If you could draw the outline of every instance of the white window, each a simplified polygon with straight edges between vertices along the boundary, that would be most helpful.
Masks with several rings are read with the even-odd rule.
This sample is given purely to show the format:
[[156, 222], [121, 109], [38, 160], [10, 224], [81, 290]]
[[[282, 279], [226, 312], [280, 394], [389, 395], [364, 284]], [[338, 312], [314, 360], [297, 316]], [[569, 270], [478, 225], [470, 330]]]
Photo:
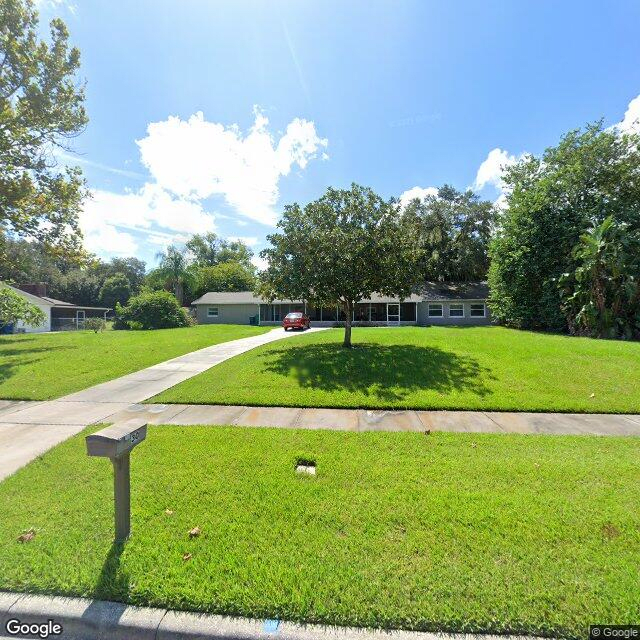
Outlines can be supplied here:
[[439, 303], [432, 303], [428, 305], [428, 317], [443, 317], [443, 305]]
[[218, 307], [208, 307], [207, 314], [208, 317], [217, 318], [219, 314]]
[[485, 304], [483, 303], [472, 303], [470, 306], [470, 317], [485, 317], [486, 313]]
[[449, 317], [464, 317], [464, 305], [461, 303], [450, 303], [449, 308]]

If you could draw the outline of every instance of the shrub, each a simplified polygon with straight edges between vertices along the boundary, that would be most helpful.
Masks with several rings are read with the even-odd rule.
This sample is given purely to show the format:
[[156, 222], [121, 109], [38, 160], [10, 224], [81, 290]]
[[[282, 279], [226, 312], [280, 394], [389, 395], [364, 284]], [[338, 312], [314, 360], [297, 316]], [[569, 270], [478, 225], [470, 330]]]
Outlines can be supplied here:
[[85, 320], [84, 325], [85, 330], [91, 330], [95, 333], [101, 332], [105, 330], [106, 326], [106, 322], [103, 318], [97, 317], [90, 317]]
[[116, 304], [116, 321], [113, 329], [127, 328], [132, 329], [153, 329], [172, 328], [190, 326], [188, 315], [184, 309], [180, 307], [174, 295], [165, 291], [147, 291], [130, 298], [127, 306]]
[[578, 265], [575, 271], [564, 274], [559, 280], [563, 298], [563, 309], [567, 317], [570, 331], [575, 334], [603, 338], [622, 338], [631, 339], [640, 337], [640, 232], [632, 232], [627, 223], [618, 223], [611, 217], [607, 217], [602, 224], [593, 227], [582, 236], [573, 253]]

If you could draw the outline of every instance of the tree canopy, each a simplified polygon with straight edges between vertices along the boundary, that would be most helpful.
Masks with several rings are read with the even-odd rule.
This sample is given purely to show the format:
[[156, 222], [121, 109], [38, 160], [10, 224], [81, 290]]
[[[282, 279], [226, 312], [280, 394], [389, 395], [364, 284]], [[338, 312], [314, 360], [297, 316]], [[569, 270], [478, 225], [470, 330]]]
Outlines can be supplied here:
[[419, 251], [416, 234], [408, 225], [410, 218], [404, 216], [395, 200], [384, 200], [369, 188], [354, 184], [347, 190], [329, 188], [321, 198], [302, 207], [296, 203], [287, 205], [278, 226], [279, 231], [266, 237], [271, 246], [261, 252], [260, 256], [268, 261], [268, 268], [260, 274], [260, 293], [268, 299], [280, 298], [298, 300], [306, 300], [315, 305], [339, 305], [345, 312], [345, 326], [344, 347], [351, 347], [351, 321], [354, 304], [376, 293], [404, 298], [409, 296], [415, 283], [416, 273], [415, 269]]
[[197, 283], [196, 286], [196, 295], [200, 296], [209, 291], [227, 292], [244, 291], [252, 291], [256, 285], [256, 277], [253, 270], [238, 262], [225, 262], [211, 266], [204, 266], [197, 269], [196, 274]]
[[100, 289], [99, 297], [102, 304], [114, 310], [117, 304], [126, 305], [133, 293], [130, 281], [124, 273], [116, 273], [105, 280]]
[[61, 167], [56, 159], [55, 149], [67, 149], [67, 141], [81, 132], [88, 121], [84, 106], [84, 89], [76, 77], [80, 64], [80, 54], [77, 48], [69, 46], [67, 27], [61, 19], [53, 19], [50, 24], [50, 43], [38, 37], [38, 14], [31, 0], [1, 0], [0, 5], [0, 51], [2, 58], [0, 69], [0, 259], [7, 261], [6, 235], [37, 239], [52, 251], [68, 255], [82, 255], [82, 245], [77, 215], [87, 191], [79, 168]]
[[235, 262], [240, 264], [253, 271], [254, 269], [251, 260], [253, 253], [245, 243], [240, 240], [230, 240], [221, 238], [211, 231], [203, 234], [195, 234], [191, 239], [186, 242], [185, 247], [192, 257], [193, 263], [199, 267], [210, 266], [228, 262]]
[[166, 281], [166, 286], [172, 289], [176, 299], [181, 306], [183, 302], [185, 286], [189, 286], [190, 282], [195, 278], [192, 270], [190, 270], [190, 261], [186, 250], [176, 246], [171, 245], [162, 252], [158, 252], [159, 265], [154, 271], [157, 276]]
[[640, 137], [604, 128], [601, 122], [567, 133], [557, 146], [547, 149], [541, 157], [527, 156], [506, 170], [504, 181], [508, 191], [507, 208], [499, 219], [499, 231], [490, 248], [491, 262], [489, 276], [491, 309], [494, 319], [510, 326], [554, 330], [567, 330], [567, 319], [563, 310], [566, 293], [558, 284], [562, 274], [576, 272], [581, 257], [573, 251], [582, 235], [611, 217], [614, 223], [627, 225], [629, 233], [640, 230]]
[[406, 215], [415, 216], [422, 252], [419, 268], [423, 281], [476, 281], [486, 279], [489, 263], [489, 246], [495, 222], [496, 212], [494, 205], [489, 201], [483, 201], [470, 190], [461, 192], [449, 185], [445, 185], [438, 190], [437, 195], [430, 195], [423, 199], [415, 199], [406, 206]]

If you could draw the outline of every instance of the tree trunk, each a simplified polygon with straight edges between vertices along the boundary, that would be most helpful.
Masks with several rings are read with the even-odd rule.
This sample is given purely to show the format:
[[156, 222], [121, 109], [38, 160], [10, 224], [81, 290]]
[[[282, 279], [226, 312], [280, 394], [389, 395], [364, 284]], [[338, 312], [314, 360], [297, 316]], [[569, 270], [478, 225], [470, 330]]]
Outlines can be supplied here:
[[183, 286], [182, 282], [178, 280], [175, 284], [174, 294], [181, 307], [183, 303]]
[[347, 301], [344, 306], [345, 308], [345, 331], [343, 344], [343, 348], [352, 348], [351, 338], [352, 318], [353, 307], [351, 302]]

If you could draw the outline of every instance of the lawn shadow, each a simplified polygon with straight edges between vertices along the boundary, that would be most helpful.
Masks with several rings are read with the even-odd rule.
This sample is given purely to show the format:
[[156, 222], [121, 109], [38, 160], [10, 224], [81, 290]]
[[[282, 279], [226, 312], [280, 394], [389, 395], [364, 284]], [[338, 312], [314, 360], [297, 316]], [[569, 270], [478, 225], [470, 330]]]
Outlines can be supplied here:
[[326, 391], [344, 391], [372, 396], [384, 401], [399, 401], [410, 394], [423, 390], [429, 390], [444, 393], [454, 390], [469, 392], [482, 397], [490, 393], [482, 378], [490, 378], [488, 369], [480, 366], [475, 359], [436, 348], [411, 345], [382, 345], [374, 343], [358, 343], [351, 349], [344, 349], [338, 344], [311, 344], [296, 346], [287, 346], [270, 351], [266, 366], [267, 371], [286, 377], [293, 376], [301, 387], [319, 389]]
[[0, 341], [0, 359], [9, 358], [16, 356], [20, 359], [12, 362], [11, 360], [0, 363], [0, 383], [10, 378], [14, 375], [14, 370], [19, 369], [28, 364], [38, 362], [39, 357], [33, 357], [26, 359], [27, 356], [41, 353], [48, 353], [54, 351], [67, 350], [71, 347], [64, 346], [42, 347], [35, 347], [23, 349], [15, 348], [4, 348]]
[[93, 590], [93, 597], [104, 600], [126, 601], [129, 594], [129, 577], [127, 573], [121, 569], [120, 559], [124, 549], [125, 542], [113, 542], [108, 552]]

